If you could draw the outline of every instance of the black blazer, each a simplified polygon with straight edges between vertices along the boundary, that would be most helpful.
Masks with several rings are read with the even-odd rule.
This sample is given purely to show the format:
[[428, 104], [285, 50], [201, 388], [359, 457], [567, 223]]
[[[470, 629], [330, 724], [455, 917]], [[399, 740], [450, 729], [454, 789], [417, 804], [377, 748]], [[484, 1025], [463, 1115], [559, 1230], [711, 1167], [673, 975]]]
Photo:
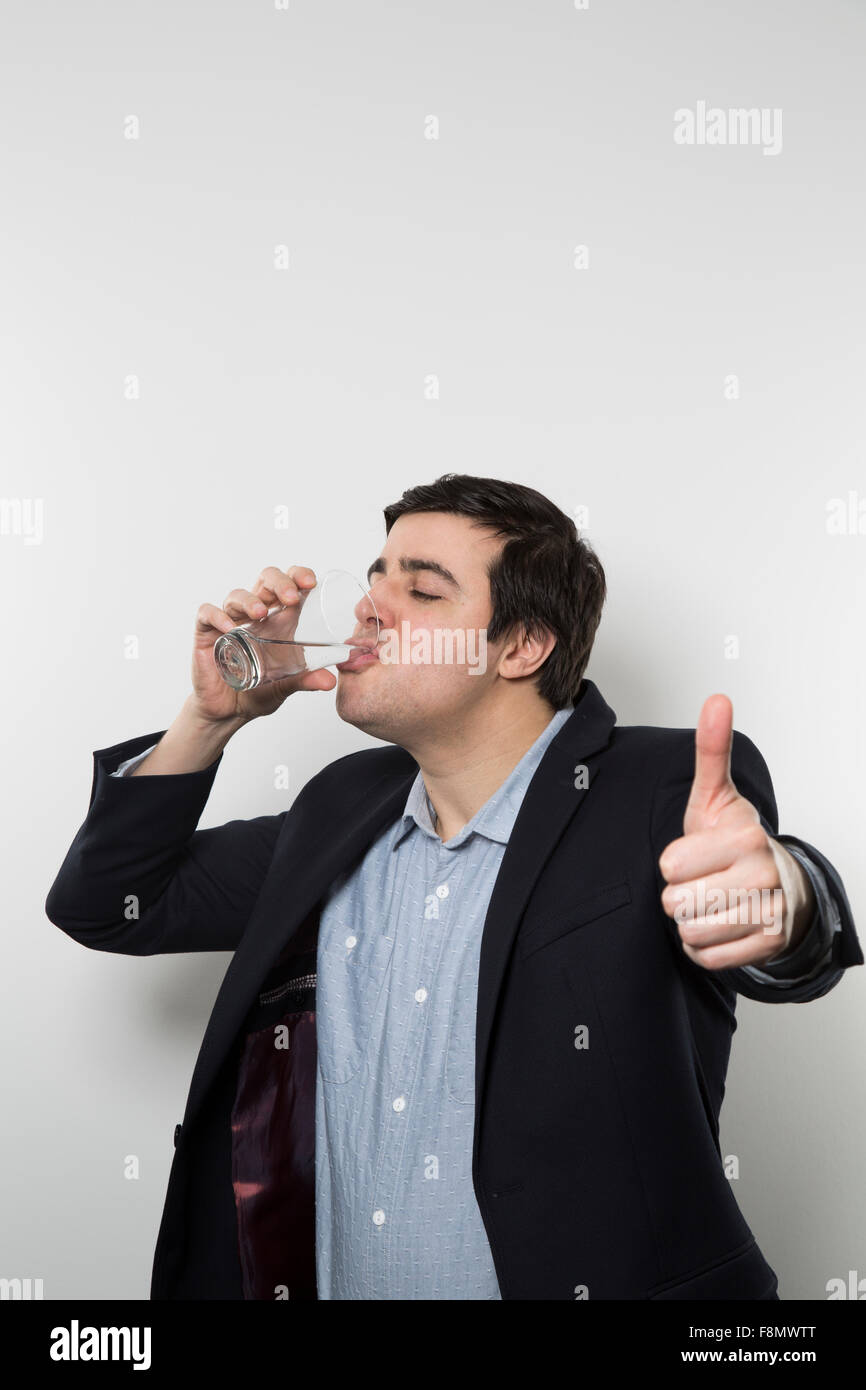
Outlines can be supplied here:
[[[835, 987], [846, 967], [864, 963], [845, 890], [833, 866], [815, 849], [792, 837], [824, 869], [841, 917], [830, 965], [816, 981], [773, 991], [740, 970], [706, 972], [684, 955], [675, 923], [662, 911], [659, 854], [680, 833], [694, 769], [694, 729], [616, 726], [616, 717], [593, 683], [585, 680], [574, 712], [546, 750], [521, 806], [492, 894], [483, 932], [477, 1009], [475, 1124], [472, 1178], [504, 1299], [755, 1299], [776, 1297], [776, 1279], [735, 1201], [719, 1149], [719, 1117], [738, 994], [769, 1003], [810, 1000]], [[197, 830], [220, 761], [190, 774], [113, 778], [107, 774], [161, 736], [161, 730], [95, 752], [90, 807], [46, 899], [48, 919], [84, 946], [131, 955], [218, 950], [234, 951], [200, 1048], [175, 1149], [152, 1275], [151, 1299], [315, 1298], [314, 1220], [315, 952], [320, 902], [333, 877], [359, 862], [373, 839], [400, 815], [418, 765], [404, 749], [392, 745], [355, 752], [330, 763], [304, 786], [289, 811]], [[736, 786], [759, 808], [766, 831], [777, 834], [777, 814], [769, 772], [754, 743], [735, 731], [731, 769]], [[291, 1031], [292, 1047], [276, 1052], [273, 1027], [283, 1021]], [[586, 764], [589, 786], [575, 789], [576, 765]], [[574, 1045], [579, 1026], [588, 1028], [588, 1048]]]

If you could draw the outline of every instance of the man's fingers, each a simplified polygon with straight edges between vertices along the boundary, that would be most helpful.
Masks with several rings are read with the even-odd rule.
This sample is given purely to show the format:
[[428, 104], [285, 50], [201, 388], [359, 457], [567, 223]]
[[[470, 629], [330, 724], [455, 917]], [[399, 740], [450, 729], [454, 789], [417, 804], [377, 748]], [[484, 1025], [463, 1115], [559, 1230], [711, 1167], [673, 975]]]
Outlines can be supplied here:
[[736, 790], [731, 777], [731, 755], [733, 735], [733, 709], [731, 701], [723, 693], [708, 697], [701, 710], [696, 730], [695, 747], [695, 770], [686, 813], [705, 811], [722, 796]]
[[746, 903], [751, 904], [754, 915], [766, 914], [777, 909], [785, 896], [781, 881], [774, 865], [769, 865], [762, 859], [756, 859], [715, 874], [681, 883], [667, 885], [661, 895], [661, 903], [665, 913], [680, 922], [738, 908]]
[[761, 966], [782, 952], [783, 947], [781, 937], [769, 936], [759, 932], [739, 940], [700, 948], [683, 943], [683, 951], [694, 963], [707, 970], [722, 970], [740, 968], [748, 965]]
[[698, 949], [756, 935], [766, 938], [778, 938], [783, 928], [781, 914], [773, 912], [771, 903], [763, 915], [759, 909], [750, 912], [745, 906], [676, 923], [682, 942]]

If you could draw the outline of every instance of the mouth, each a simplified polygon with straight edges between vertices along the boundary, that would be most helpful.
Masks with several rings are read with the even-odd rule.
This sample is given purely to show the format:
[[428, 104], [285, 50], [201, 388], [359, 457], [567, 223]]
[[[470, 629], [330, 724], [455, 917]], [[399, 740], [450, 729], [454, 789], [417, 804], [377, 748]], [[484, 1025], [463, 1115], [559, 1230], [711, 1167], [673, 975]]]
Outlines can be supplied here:
[[342, 672], [355, 672], [379, 661], [378, 651], [363, 648], [355, 652], [347, 661], [336, 664], [336, 670]]

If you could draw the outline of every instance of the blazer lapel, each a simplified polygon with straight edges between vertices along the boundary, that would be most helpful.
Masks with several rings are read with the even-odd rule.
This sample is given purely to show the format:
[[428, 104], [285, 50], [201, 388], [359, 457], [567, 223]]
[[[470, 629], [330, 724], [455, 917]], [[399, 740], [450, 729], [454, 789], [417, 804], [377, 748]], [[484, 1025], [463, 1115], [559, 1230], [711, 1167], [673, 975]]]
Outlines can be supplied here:
[[476, 1119], [473, 1167], [476, 1163], [480, 1136], [481, 1102], [494, 1016], [514, 937], [539, 875], [572, 817], [576, 814], [601, 773], [599, 766], [588, 766], [587, 786], [575, 788], [576, 768], [607, 746], [617, 718], [592, 681], [584, 679], [581, 694], [573, 713], [549, 745], [529, 785], [519, 811], [490, 898], [481, 942], [476, 1030], [476, 1057], [475, 1080]]

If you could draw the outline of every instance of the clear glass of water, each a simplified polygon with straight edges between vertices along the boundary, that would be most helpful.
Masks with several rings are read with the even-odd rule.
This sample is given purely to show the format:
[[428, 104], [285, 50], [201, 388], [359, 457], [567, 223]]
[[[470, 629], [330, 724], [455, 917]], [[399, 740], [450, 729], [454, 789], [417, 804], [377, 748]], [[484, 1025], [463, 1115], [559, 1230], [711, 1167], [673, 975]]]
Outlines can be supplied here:
[[222, 677], [232, 688], [245, 691], [276, 680], [352, 660], [364, 653], [375, 653], [379, 642], [380, 620], [371, 595], [363, 583], [348, 571], [336, 569], [326, 572], [312, 589], [301, 590], [298, 602], [273, 609], [263, 618], [247, 623], [219, 636], [214, 646], [214, 659]]

